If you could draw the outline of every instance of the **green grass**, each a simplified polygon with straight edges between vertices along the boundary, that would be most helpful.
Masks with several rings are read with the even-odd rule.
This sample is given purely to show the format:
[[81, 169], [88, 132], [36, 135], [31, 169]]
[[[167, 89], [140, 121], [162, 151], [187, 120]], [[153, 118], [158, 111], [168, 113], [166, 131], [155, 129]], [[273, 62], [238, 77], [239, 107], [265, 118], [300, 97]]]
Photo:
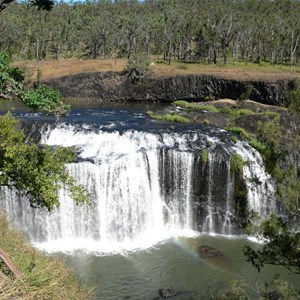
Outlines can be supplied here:
[[190, 103], [186, 101], [180, 100], [176, 101], [175, 100], [175, 104], [183, 108], [194, 110], [203, 110], [211, 112], [218, 112], [218, 110], [215, 106], [202, 104], [196, 103]]
[[170, 114], [162, 115], [154, 114], [153, 112], [149, 111], [145, 113], [152, 118], [159, 121], [173, 122], [184, 123], [188, 123], [192, 122], [187, 118], [179, 115], [173, 114], [175, 115]]
[[68, 268], [62, 260], [52, 258], [41, 254], [27, 243], [18, 232], [10, 228], [8, 222], [6, 221], [4, 213], [0, 211], [0, 244], [4, 251], [9, 255], [15, 266], [22, 274], [22, 278], [18, 280], [4, 275], [5, 271], [2, 264], [0, 264], [0, 300], [7, 300], [16, 299], [23, 300], [28, 299], [51, 300], [55, 299], [59, 300], [72, 299], [90, 299], [91, 293], [78, 282], [73, 271]]
[[265, 116], [271, 117], [275, 119], [278, 118], [276, 119], [280, 120], [281, 116], [279, 113], [270, 111], [267, 111], [260, 113]]
[[209, 153], [207, 149], [203, 149], [201, 153], [201, 159], [202, 163], [207, 164], [209, 159]]
[[237, 118], [241, 116], [249, 115], [253, 115], [255, 113], [252, 110], [248, 109], [231, 109], [229, 113], [233, 118]]
[[246, 131], [246, 130], [240, 127], [228, 126], [230, 127], [226, 127], [225, 129], [230, 132], [238, 134], [245, 139], [249, 139], [249, 135]]
[[249, 143], [250, 145], [261, 153], [262, 153], [267, 149], [266, 145], [265, 145], [256, 139], [251, 139]]
[[231, 156], [230, 163], [230, 167], [233, 172], [240, 173], [243, 171], [243, 167], [245, 163], [245, 162], [241, 156], [240, 154], [235, 153]]

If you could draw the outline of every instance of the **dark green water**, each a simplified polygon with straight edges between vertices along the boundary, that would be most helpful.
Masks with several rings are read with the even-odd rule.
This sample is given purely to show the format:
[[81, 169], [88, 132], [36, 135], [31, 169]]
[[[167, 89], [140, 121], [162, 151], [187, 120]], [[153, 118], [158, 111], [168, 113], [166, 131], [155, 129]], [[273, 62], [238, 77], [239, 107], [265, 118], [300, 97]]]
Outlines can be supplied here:
[[[243, 238], [228, 238], [220, 236], [203, 236], [195, 238], [183, 238], [171, 239], [146, 250], [120, 254], [98, 256], [79, 254], [65, 257], [67, 261], [76, 272], [81, 280], [94, 288], [94, 299], [159, 299], [158, 289], [165, 287], [169, 287], [182, 292], [176, 299], [206, 299], [223, 291], [234, 280], [243, 280], [248, 284], [251, 297], [255, 298], [255, 287], [261, 285], [265, 282], [270, 283], [276, 274], [280, 273], [282, 278], [297, 286], [297, 278], [280, 267], [264, 267], [260, 274], [246, 261], [242, 253], [242, 247], [247, 241]], [[219, 258], [203, 260], [195, 251], [196, 245], [209, 245], [223, 252], [224, 256]]]

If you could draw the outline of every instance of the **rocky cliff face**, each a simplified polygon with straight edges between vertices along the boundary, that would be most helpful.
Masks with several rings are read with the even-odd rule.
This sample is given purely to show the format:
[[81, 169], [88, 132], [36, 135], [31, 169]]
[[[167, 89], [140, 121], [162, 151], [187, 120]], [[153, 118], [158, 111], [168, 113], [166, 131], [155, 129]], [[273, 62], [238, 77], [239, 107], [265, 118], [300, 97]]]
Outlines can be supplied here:
[[63, 97], [67, 97], [84, 100], [85, 99], [94, 99], [98, 101], [152, 101], [169, 102], [179, 99], [196, 101], [203, 100], [206, 96], [211, 96], [217, 99], [223, 98], [238, 99], [244, 99], [248, 98], [265, 104], [287, 106], [289, 93], [293, 86], [293, 81], [281, 80], [273, 82], [261, 81], [239, 81], [204, 75], [189, 75], [158, 78], [147, 78], [133, 84], [125, 74], [118, 72], [111, 72], [101, 73], [97, 72], [95, 73], [85, 73], [46, 80], [46, 84], [60, 91]]

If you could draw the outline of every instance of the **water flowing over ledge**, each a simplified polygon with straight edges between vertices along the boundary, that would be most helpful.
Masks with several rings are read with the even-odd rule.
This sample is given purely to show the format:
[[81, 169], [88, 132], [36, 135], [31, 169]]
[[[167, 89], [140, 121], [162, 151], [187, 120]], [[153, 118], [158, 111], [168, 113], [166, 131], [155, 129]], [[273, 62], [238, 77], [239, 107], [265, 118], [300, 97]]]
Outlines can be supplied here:
[[[178, 236], [192, 236], [200, 232], [232, 235], [242, 233], [242, 223], [251, 209], [263, 216], [276, 209], [273, 186], [269, 176], [265, 171], [260, 154], [243, 141], [235, 143], [216, 135], [209, 135], [206, 131], [181, 133], [171, 132], [146, 132], [138, 130], [108, 131], [88, 125], [68, 125], [63, 123], [55, 126], [45, 126], [42, 131], [41, 144], [69, 146], [76, 146], [78, 150], [78, 162], [68, 166], [71, 173], [79, 183], [84, 185], [92, 195], [92, 202], [90, 206], [76, 206], [69, 197], [65, 188], [60, 191], [61, 206], [50, 214], [46, 211], [33, 209], [13, 190], [3, 189], [0, 201], [0, 206], [6, 210], [10, 219], [18, 226], [37, 247], [47, 251], [70, 251], [78, 249], [102, 253], [147, 248], [163, 240]], [[236, 174], [231, 169], [230, 162], [232, 153], [237, 153], [247, 162], [244, 166], [242, 174]], [[201, 154], [204, 149], [208, 152], [208, 160], [204, 160]]]

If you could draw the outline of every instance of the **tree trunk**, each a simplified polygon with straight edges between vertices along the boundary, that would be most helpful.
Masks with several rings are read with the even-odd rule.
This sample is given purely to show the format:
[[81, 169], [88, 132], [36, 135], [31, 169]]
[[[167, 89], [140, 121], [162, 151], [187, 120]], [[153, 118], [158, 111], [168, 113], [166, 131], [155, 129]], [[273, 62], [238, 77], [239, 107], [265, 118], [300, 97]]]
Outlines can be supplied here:
[[7, 253], [0, 247], [0, 258], [8, 268], [13, 274], [17, 280], [18, 279], [21, 278], [22, 275], [16, 268], [13, 264]]

